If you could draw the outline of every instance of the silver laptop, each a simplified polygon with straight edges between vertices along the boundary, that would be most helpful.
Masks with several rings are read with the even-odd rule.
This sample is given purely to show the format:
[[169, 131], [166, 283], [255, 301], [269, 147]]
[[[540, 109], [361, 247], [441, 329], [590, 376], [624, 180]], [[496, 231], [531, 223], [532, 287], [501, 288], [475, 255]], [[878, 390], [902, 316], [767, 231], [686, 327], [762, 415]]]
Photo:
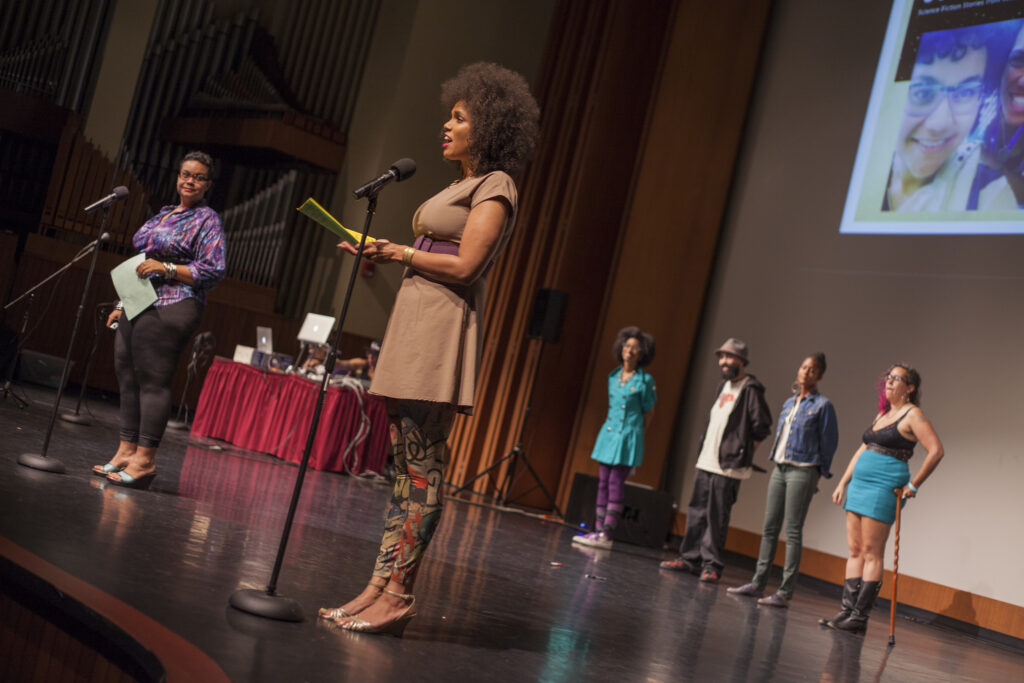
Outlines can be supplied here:
[[273, 354], [273, 348], [272, 327], [257, 326], [257, 344], [256, 349], [264, 353], [269, 354]]
[[298, 341], [317, 344], [325, 344], [327, 341], [335, 321], [334, 317], [312, 313], [308, 313], [305, 318], [297, 337]]

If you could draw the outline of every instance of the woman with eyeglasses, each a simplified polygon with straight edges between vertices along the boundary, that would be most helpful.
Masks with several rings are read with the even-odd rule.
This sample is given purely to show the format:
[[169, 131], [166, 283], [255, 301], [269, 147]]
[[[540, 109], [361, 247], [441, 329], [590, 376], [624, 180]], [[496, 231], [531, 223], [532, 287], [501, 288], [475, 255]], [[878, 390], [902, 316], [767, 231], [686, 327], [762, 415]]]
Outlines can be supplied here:
[[922, 34], [908, 89], [908, 93], [898, 133], [897, 144], [882, 204], [882, 210], [905, 212], [965, 210], [980, 157], [980, 144], [967, 138], [978, 118], [989, 65], [988, 32], [984, 27], [969, 27]]
[[[879, 411], [871, 425], [864, 433], [863, 442], [852, 458], [832, 497], [835, 505], [841, 505], [845, 496], [847, 538], [849, 550], [840, 612], [829, 620], [821, 619], [820, 623], [841, 630], [863, 633], [880, 587], [883, 574], [883, 552], [895, 515], [896, 489], [902, 506], [908, 498], [914, 498], [944, 455], [943, 446], [932, 425], [919, 407], [921, 378], [918, 372], [908, 365], [899, 363], [892, 366], [882, 378], [879, 395]], [[918, 442], [924, 447], [926, 456], [919, 470], [911, 478], [908, 463]]]
[[120, 440], [118, 450], [107, 464], [93, 466], [93, 472], [118, 485], [135, 488], [148, 488], [156, 475], [155, 457], [168, 420], [171, 404], [171, 383], [182, 352], [200, 324], [207, 292], [223, 279], [225, 271], [224, 237], [220, 217], [204, 201], [212, 183], [213, 159], [205, 153], [194, 151], [184, 155], [177, 176], [178, 204], [164, 207], [138, 230], [133, 238], [133, 247], [147, 257], [136, 269], [137, 276], [152, 281], [157, 297], [154, 304], [129, 321], [119, 303], [107, 320], [108, 327], [117, 322], [115, 345], [115, 368], [120, 390]]

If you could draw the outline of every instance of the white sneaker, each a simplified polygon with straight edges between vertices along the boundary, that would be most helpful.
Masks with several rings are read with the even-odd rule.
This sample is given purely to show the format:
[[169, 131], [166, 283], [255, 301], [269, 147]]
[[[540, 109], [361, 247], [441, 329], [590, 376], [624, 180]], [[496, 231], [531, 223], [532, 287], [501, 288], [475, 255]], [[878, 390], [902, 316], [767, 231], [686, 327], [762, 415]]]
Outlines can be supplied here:
[[597, 536], [597, 532], [592, 532], [590, 533], [577, 535], [572, 538], [572, 543], [578, 544], [589, 545], [588, 540], [593, 538]]
[[579, 544], [591, 547], [605, 549], [611, 549], [613, 545], [613, 541], [603, 532], [602, 532], [580, 537], [578, 541]]

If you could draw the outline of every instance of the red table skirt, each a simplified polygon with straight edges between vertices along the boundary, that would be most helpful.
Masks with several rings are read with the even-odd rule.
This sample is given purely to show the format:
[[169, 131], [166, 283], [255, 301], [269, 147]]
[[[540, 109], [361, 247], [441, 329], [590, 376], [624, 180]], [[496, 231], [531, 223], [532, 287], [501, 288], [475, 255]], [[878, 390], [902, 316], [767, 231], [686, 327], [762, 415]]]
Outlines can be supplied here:
[[[266, 372], [247, 365], [216, 357], [206, 376], [192, 428], [192, 434], [220, 439], [248, 450], [264, 452], [295, 463], [300, 462], [306, 444], [320, 384], [300, 377]], [[350, 388], [328, 387], [308, 466], [316, 470], [362, 472], [368, 470], [381, 473], [385, 465], [388, 445], [388, 423], [383, 399], [363, 392], [361, 397]], [[361, 443], [352, 447], [346, 463], [342, 461], [350, 443], [357, 437], [364, 414], [369, 420], [369, 432]]]

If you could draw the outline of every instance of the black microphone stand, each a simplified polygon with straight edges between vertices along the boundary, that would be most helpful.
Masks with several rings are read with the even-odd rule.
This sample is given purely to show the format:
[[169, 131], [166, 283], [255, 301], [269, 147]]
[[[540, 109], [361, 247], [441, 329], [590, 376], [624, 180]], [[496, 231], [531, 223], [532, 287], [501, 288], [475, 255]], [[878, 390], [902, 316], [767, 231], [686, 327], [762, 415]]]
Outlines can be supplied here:
[[65, 473], [65, 467], [62, 462], [46, 457], [53, 430], [58, 415], [60, 403], [69, 372], [70, 358], [98, 257], [100, 243], [107, 240], [108, 236], [105, 230], [109, 212], [109, 206], [103, 208], [103, 217], [101, 223], [99, 237], [88, 245], [70, 262], [30, 290], [26, 294], [30, 293], [59, 273], [64, 271], [90, 251], [93, 253], [81, 299], [76, 314], [74, 325], [70, 336], [61, 377], [48, 426], [45, 434], [41, 453], [21, 453], [18, 458], [18, 463], [31, 468], [56, 473]]
[[377, 203], [377, 192], [370, 194], [363, 231], [349, 280], [337, 325], [334, 342], [328, 352], [324, 376], [322, 380], [305, 447], [294, 486], [291, 500], [273, 569], [266, 590], [246, 589], [237, 590], [230, 596], [229, 603], [234, 608], [262, 617], [284, 621], [299, 622], [303, 620], [302, 608], [298, 601], [276, 594], [277, 583], [303, 483], [329, 383], [335, 363], [338, 348], [341, 343], [342, 332], [365, 244]]
[[81, 408], [87, 388], [94, 355], [97, 349], [99, 340], [99, 323], [109, 312], [106, 308], [113, 308], [110, 303], [102, 303], [97, 306], [96, 315], [93, 320], [93, 341], [86, 364], [79, 394], [76, 405], [73, 411], [67, 411], [60, 414], [60, 419], [67, 422], [83, 426], [91, 426], [92, 422], [89, 417], [80, 413]]

